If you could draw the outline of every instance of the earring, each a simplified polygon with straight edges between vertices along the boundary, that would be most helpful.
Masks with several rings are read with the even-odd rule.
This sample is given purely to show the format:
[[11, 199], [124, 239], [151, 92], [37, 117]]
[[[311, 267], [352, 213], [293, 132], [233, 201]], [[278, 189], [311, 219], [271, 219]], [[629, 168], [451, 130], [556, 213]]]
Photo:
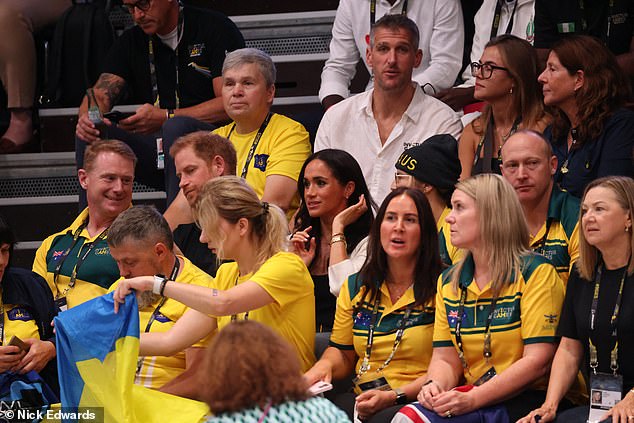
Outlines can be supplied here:
[[509, 94], [513, 94], [513, 87], [511, 87], [509, 91]]
[[630, 228], [631, 227], [627, 226], [626, 225], [625, 230], [626, 233], [629, 232]]

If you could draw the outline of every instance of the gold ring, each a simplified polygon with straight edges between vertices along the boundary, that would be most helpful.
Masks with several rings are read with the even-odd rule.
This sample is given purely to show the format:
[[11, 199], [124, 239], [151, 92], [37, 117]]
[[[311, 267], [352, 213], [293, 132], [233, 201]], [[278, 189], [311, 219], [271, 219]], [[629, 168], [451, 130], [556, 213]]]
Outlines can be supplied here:
[[452, 414], [451, 410], [448, 410], [445, 414], [446, 418], [452, 418], [453, 416], [453, 412]]

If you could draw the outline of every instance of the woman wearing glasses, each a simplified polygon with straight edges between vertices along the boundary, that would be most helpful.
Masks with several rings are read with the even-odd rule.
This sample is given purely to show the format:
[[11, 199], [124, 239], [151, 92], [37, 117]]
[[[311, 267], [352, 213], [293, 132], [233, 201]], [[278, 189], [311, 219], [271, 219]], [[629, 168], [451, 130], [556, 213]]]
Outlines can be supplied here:
[[462, 167], [461, 180], [480, 173], [500, 173], [500, 154], [502, 145], [517, 129], [531, 129], [542, 132], [548, 123], [548, 117], [544, 111], [537, 79], [537, 59], [535, 51], [528, 42], [511, 35], [502, 35], [491, 40], [487, 44], [480, 60], [471, 64], [471, 70], [476, 79], [474, 97], [486, 103], [482, 115], [465, 127], [459, 142], [459, 154]]
[[484, 174], [459, 182], [452, 197], [452, 210], [447, 219], [451, 227], [452, 244], [467, 250], [464, 259], [445, 271], [439, 280], [434, 328], [433, 353], [427, 374], [418, 397], [419, 402], [408, 409], [435, 422], [439, 419], [468, 414], [479, 415], [481, 419], [459, 421], [515, 422], [536, 404], [541, 404], [545, 397], [546, 375], [556, 348], [555, 332], [564, 296], [563, 284], [554, 267], [547, 259], [528, 250], [529, 235], [522, 209], [513, 187], [499, 175]]
[[628, 82], [613, 54], [600, 41], [588, 36], [571, 36], [563, 39], [553, 47], [548, 57], [546, 69], [538, 78], [543, 85], [544, 103], [549, 106], [554, 108], [554, 123], [543, 133], [551, 142], [554, 152], [558, 159], [558, 168], [555, 179], [561, 187], [575, 196], [580, 197], [586, 185], [591, 181], [603, 176], [613, 175], [634, 176], [632, 153], [634, 145], [634, 113], [622, 107], [630, 93]]

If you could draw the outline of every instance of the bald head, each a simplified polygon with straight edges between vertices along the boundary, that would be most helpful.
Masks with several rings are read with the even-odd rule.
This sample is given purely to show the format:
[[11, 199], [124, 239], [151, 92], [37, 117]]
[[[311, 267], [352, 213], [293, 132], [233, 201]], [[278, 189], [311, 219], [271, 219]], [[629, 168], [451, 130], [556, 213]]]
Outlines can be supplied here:
[[553, 179], [557, 166], [557, 160], [553, 153], [549, 142], [539, 133], [531, 130], [521, 130], [512, 135], [504, 144], [502, 148], [502, 174], [513, 186], [524, 207], [542, 200], [548, 201], [553, 185]]

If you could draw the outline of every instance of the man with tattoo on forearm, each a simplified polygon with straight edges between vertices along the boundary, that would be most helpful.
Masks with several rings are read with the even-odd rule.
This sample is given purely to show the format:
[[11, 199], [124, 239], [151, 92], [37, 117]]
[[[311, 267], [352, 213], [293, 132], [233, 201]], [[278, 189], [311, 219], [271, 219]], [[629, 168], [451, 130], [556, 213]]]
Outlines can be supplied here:
[[[221, 68], [226, 52], [244, 47], [244, 41], [237, 27], [225, 16], [217, 12], [182, 5], [176, 0], [123, 0], [123, 4], [133, 16], [136, 26], [125, 31], [115, 43], [108, 54], [105, 67], [94, 87], [88, 90], [80, 107], [76, 133], [76, 152], [77, 166], [81, 169], [85, 145], [101, 138], [119, 139], [129, 144], [139, 159], [136, 176], [138, 181], [159, 190], [166, 189], [169, 204], [178, 192], [177, 178], [164, 178], [175, 173], [174, 162], [160, 144], [159, 139], [168, 146], [179, 136], [198, 130], [211, 130], [215, 128], [214, 123], [228, 120], [220, 96], [222, 83]], [[105, 114], [118, 104], [140, 104], [133, 115], [125, 118]], [[80, 208], [85, 204], [85, 194], [80, 191]]]

